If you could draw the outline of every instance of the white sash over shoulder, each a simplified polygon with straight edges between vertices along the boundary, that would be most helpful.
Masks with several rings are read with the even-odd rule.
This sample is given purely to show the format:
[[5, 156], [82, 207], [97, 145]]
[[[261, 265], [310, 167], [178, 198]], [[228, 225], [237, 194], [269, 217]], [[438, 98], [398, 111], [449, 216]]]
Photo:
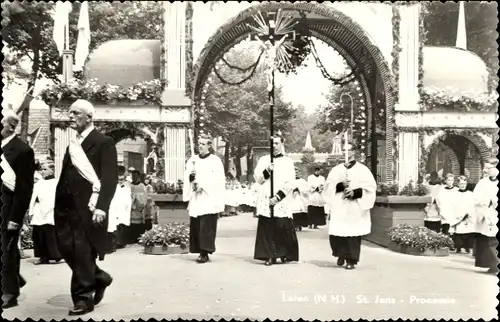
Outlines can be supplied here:
[[4, 173], [1, 176], [1, 178], [3, 183], [7, 188], [13, 192], [15, 191], [16, 175], [10, 164], [8, 162], [2, 153], [1, 158], [1, 167]]
[[76, 136], [72, 136], [69, 146], [69, 153], [72, 163], [78, 171], [88, 182], [92, 184], [92, 194], [88, 205], [90, 210], [93, 212], [96, 208], [97, 203], [101, 186], [101, 183], [93, 167], [88, 158], [77, 139]]

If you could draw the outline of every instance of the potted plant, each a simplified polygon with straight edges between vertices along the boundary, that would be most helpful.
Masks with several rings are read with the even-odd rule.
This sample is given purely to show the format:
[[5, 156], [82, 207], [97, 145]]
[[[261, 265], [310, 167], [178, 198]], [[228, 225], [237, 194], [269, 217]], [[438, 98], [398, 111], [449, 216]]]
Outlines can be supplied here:
[[424, 227], [411, 226], [406, 224], [402, 224], [388, 229], [388, 235], [390, 240], [389, 249], [405, 254], [429, 256], [449, 256], [449, 249], [455, 245], [449, 235], [435, 232]]
[[152, 177], [152, 185], [155, 193], [150, 195], [151, 200], [156, 204], [161, 212], [160, 221], [159, 223], [168, 222], [178, 222], [189, 223], [189, 216], [187, 208], [188, 203], [183, 201], [183, 184], [182, 180], [178, 180], [178, 182], [168, 182], [156, 177]]
[[424, 226], [425, 207], [431, 200], [429, 190], [426, 185], [410, 183], [402, 188], [397, 182], [379, 184], [377, 188], [377, 195], [375, 204], [371, 212], [371, 218], [372, 226], [371, 233], [365, 237], [366, 240], [385, 247], [389, 246], [389, 238], [387, 234], [387, 229], [400, 224], [407, 224], [417, 226]]
[[162, 225], [156, 225], [150, 230], [142, 234], [139, 239], [139, 244], [144, 245], [144, 254], [157, 255], [180, 254], [188, 253], [189, 239], [189, 226], [185, 224], [176, 222], [173, 222]]

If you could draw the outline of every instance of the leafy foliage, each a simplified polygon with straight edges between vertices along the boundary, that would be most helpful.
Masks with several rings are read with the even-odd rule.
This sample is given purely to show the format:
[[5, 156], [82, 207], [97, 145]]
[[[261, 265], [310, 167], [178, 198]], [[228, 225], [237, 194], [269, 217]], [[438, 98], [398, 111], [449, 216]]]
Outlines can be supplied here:
[[85, 99], [94, 102], [101, 102], [110, 103], [110, 101], [142, 101], [146, 104], [161, 104], [163, 91], [161, 81], [158, 79], [143, 82], [135, 84], [128, 88], [124, 88], [119, 85], [111, 85], [109, 84], [99, 85], [96, 80], [82, 80], [74, 79], [67, 83], [56, 84], [46, 88], [40, 93], [40, 98], [48, 104], [53, 102], [64, 101], [72, 102], [78, 99]]
[[[336, 85], [332, 85], [327, 96], [328, 104], [320, 107], [318, 111], [319, 119], [315, 127], [322, 133], [330, 132], [331, 133], [341, 133], [349, 129], [351, 122], [351, 96], [354, 120], [353, 126], [354, 134], [354, 145], [358, 148], [366, 144], [367, 136], [366, 130], [368, 125], [366, 106], [366, 99], [359, 84], [352, 82], [342, 86]], [[382, 107], [382, 104], [378, 104], [374, 110], [374, 115], [377, 126], [380, 130], [385, 128], [385, 111]]]
[[[53, 21], [51, 14], [54, 7], [54, 3], [39, 2], [16, 1], [2, 3], [2, 9], [9, 13], [2, 21], [2, 35], [5, 42], [17, 60], [27, 56], [32, 62], [33, 78], [48, 78], [59, 84], [59, 76], [62, 70], [62, 61], [52, 38], [53, 32]], [[160, 4], [151, 1], [139, 2], [118, 2], [89, 2], [89, 13], [91, 36], [90, 51], [107, 41], [117, 39], [159, 39], [162, 20], [159, 8]], [[77, 26], [81, 3], [74, 2], [72, 11], [69, 16], [70, 24], [70, 49], [75, 50], [78, 33]]]
[[[257, 72], [251, 79], [239, 86], [233, 86], [225, 84], [215, 77], [210, 82], [205, 101], [207, 112], [201, 116], [204, 129], [214, 136], [220, 136], [233, 147], [232, 156], [240, 148], [249, 148], [265, 140], [266, 144], [269, 138], [270, 113], [268, 100], [267, 83], [265, 76], [262, 72]], [[281, 89], [277, 87], [275, 91], [274, 122], [275, 131], [280, 130], [287, 136], [292, 128], [292, 121], [295, 116], [291, 104], [283, 102]], [[246, 67], [255, 62], [256, 58], [255, 52], [250, 49], [235, 49], [227, 53], [227, 61], [234, 66]], [[223, 65], [218, 72], [225, 78], [238, 79], [246, 77], [242, 73]]]
[[139, 244], [146, 246], [162, 245], [163, 246], [179, 246], [182, 248], [187, 248], [189, 244], [189, 225], [181, 223], [174, 222], [166, 224], [154, 226], [151, 230], [147, 231], [140, 236], [139, 240]]
[[450, 236], [432, 231], [425, 227], [420, 227], [410, 226], [406, 224], [402, 224], [388, 229], [388, 234], [391, 241], [392, 242], [403, 246], [416, 248], [420, 251], [431, 250], [436, 250], [444, 248], [452, 248], [454, 244]]
[[314, 151], [308, 150], [304, 150], [302, 156], [301, 160], [302, 164], [310, 164], [315, 162], [315, 160]]
[[312, 144], [318, 153], [330, 153], [332, 150], [334, 134], [329, 130], [323, 132], [315, 126], [321, 118], [319, 111], [311, 114], [306, 114], [304, 106], [298, 106], [295, 110], [295, 116], [290, 133], [294, 134], [286, 139], [286, 152], [298, 153], [301, 152], [305, 144], [307, 133], [310, 132]]
[[424, 196], [429, 194], [429, 188], [425, 185], [420, 183], [415, 185], [413, 181], [410, 181], [408, 184], [400, 189], [398, 182], [382, 183], [378, 184], [377, 189], [377, 196], [393, 196], [397, 195], [402, 196]]
[[[464, 2], [468, 50], [471, 50], [484, 60], [489, 69], [491, 78], [490, 87], [492, 91], [496, 90], [498, 80], [497, 73], [499, 66], [498, 59], [497, 44], [496, 40], [498, 36], [495, 26], [497, 25], [497, 2], [481, 2]], [[427, 35], [425, 45], [440, 46], [455, 46], [456, 42], [457, 30], [459, 12], [459, 4], [456, 2], [428, 2], [428, 7], [423, 18], [425, 30]]]

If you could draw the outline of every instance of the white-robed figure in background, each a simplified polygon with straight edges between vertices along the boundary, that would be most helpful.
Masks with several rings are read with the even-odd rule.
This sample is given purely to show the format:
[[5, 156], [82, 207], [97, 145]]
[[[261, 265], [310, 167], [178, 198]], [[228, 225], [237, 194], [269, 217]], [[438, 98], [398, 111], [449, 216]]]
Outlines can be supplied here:
[[346, 269], [354, 269], [360, 258], [361, 242], [361, 237], [367, 235], [371, 232], [371, 224], [370, 211], [373, 207], [375, 203], [376, 193], [377, 188], [375, 178], [369, 169], [364, 165], [356, 161], [354, 155], [354, 151], [351, 146], [348, 155], [349, 164], [340, 164], [334, 167], [330, 172], [327, 179], [325, 195], [327, 203], [332, 211], [330, 217], [328, 234], [333, 257], [338, 257], [337, 265], [342, 266], [347, 262]]
[[449, 173], [445, 175], [445, 185], [439, 192], [436, 198], [436, 202], [439, 213], [441, 220], [441, 232], [445, 234], [449, 234], [450, 223], [454, 222], [455, 203], [458, 196], [458, 189], [454, 185], [455, 178], [453, 174]]
[[35, 184], [29, 208], [29, 214], [32, 218], [30, 223], [33, 227], [33, 231], [32, 235], [34, 250], [34, 255], [40, 260], [34, 264], [39, 265], [49, 264], [52, 259], [57, 262], [61, 261], [62, 257], [58, 249], [54, 225], [54, 210], [56, 189], [58, 181], [54, 177], [51, 169], [42, 169], [42, 173], [35, 171]]
[[323, 194], [325, 183], [325, 177], [321, 175], [321, 169], [318, 167], [316, 167], [313, 174], [309, 176], [307, 181], [309, 186], [309, 203], [308, 207], [309, 227], [316, 229], [320, 226], [326, 225], [325, 203], [324, 201]]
[[450, 224], [450, 233], [454, 242], [457, 253], [460, 253], [462, 248], [466, 250], [468, 254], [473, 247], [474, 237], [477, 228], [474, 207], [474, 199], [473, 192], [466, 189], [467, 187], [467, 176], [460, 176], [458, 179], [458, 184], [457, 197], [455, 203], [454, 220]]
[[489, 158], [484, 167], [488, 174], [488, 177], [483, 178], [479, 181], [474, 190], [475, 207], [475, 211], [478, 227], [478, 233], [476, 237], [475, 267], [488, 268], [488, 273], [498, 274], [498, 253], [496, 249], [499, 241], [495, 238], [498, 232], [497, 222], [498, 224], [498, 213], [496, 209], [498, 205], [498, 170], [496, 167], [498, 163], [498, 158]]
[[190, 240], [189, 247], [191, 253], [199, 253], [197, 260], [198, 263], [205, 263], [210, 260], [208, 255], [214, 253], [216, 249], [215, 244], [218, 217], [225, 209], [225, 199], [226, 194], [225, 183], [224, 167], [220, 158], [212, 153], [212, 138], [204, 136], [199, 138], [198, 144], [199, 150], [199, 154], [191, 157], [186, 164], [186, 169], [184, 179], [183, 197], [184, 201], [189, 202], [188, 210], [190, 217]]
[[[291, 261], [298, 261], [299, 255], [297, 236], [293, 222], [292, 212], [289, 204], [292, 196], [293, 184], [295, 177], [295, 168], [292, 159], [283, 155], [283, 139], [279, 134], [273, 138], [273, 165], [269, 154], [260, 158], [255, 169], [254, 176], [256, 182], [260, 184], [257, 205], [258, 224], [257, 229], [255, 246], [254, 259], [265, 261], [265, 265], [269, 266], [275, 263], [278, 257], [284, 263]], [[273, 174], [274, 196], [270, 196], [270, 179]], [[273, 218], [271, 216], [270, 205], [274, 208]]]
[[308, 227], [308, 215], [307, 211], [308, 205], [308, 200], [309, 186], [306, 180], [301, 177], [300, 169], [296, 168], [296, 178], [294, 182], [294, 187], [293, 194], [291, 202], [291, 212], [292, 210], [294, 224], [297, 230], [301, 231], [303, 227]]
[[436, 199], [440, 192], [443, 187], [442, 184], [442, 180], [438, 176], [437, 172], [433, 171], [430, 175], [430, 178], [428, 184], [429, 189], [429, 193], [431, 197], [431, 202], [427, 205], [425, 209], [424, 226], [429, 229], [439, 233], [441, 230], [441, 217], [440, 217]]
[[113, 249], [125, 247], [127, 243], [126, 238], [126, 231], [128, 226], [130, 226], [131, 211], [132, 205], [132, 192], [130, 184], [126, 179], [125, 175], [126, 169], [122, 166], [118, 166], [118, 182], [114, 197], [111, 202], [109, 211], [108, 228], [108, 232], [113, 235]]

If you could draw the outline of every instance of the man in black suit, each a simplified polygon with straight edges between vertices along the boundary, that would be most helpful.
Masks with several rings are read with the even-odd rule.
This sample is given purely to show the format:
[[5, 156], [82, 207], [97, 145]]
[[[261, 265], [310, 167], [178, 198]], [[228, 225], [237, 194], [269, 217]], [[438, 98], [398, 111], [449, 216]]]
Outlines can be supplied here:
[[6, 111], [2, 120], [3, 130], [1, 131], [2, 139], [1, 145], [3, 152], [1, 159], [1, 165], [3, 172], [2, 177], [2, 188], [1, 186], [3, 208], [1, 213], [2, 217], [1, 229], [2, 245], [2, 261], [3, 265], [2, 270], [2, 298], [3, 302], [2, 309], [7, 309], [18, 305], [17, 299], [20, 294], [20, 290], [26, 283], [20, 274], [20, 262], [21, 258], [18, 243], [25, 215], [29, 206], [34, 186], [34, 176], [35, 166], [34, 151], [24, 142], [16, 136], [15, 130], [19, 122], [19, 118], [13, 111]]
[[62, 169], [57, 187], [54, 214], [56, 235], [60, 252], [66, 262], [72, 270], [71, 293], [74, 306], [69, 312], [70, 315], [80, 315], [88, 313], [94, 310], [94, 306], [102, 301], [105, 289], [111, 284], [112, 280], [111, 276], [97, 266], [96, 259], [103, 260], [105, 254], [109, 252], [110, 241], [107, 232], [109, 206], [114, 195], [118, 181], [117, 152], [113, 139], [102, 134], [95, 130], [93, 125], [94, 107], [90, 102], [83, 100], [78, 100], [70, 106], [70, 127], [78, 133], [72, 139], [64, 157]]

